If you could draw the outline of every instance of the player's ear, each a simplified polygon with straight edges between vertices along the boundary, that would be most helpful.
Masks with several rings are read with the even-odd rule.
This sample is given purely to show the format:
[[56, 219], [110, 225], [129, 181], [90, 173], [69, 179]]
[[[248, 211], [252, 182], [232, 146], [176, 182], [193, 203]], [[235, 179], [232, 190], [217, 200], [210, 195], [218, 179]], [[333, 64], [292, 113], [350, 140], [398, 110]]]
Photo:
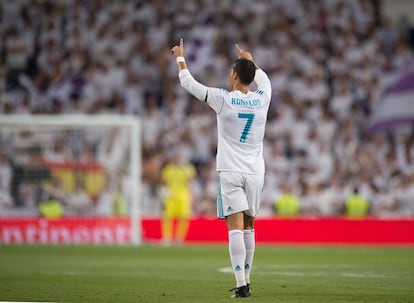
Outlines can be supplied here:
[[231, 71], [231, 76], [232, 80], [237, 80], [238, 79], [238, 75], [234, 70], [233, 68]]

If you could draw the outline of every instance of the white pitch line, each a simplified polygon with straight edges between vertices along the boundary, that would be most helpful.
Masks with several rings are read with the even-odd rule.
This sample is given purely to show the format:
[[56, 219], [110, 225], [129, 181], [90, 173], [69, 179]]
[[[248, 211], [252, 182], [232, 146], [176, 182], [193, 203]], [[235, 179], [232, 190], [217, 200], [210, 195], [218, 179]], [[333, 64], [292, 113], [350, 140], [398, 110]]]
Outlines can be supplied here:
[[[265, 270], [261, 267], [255, 269], [254, 274], [264, 276], [300, 276], [315, 277], [319, 277], [326, 276], [324, 277], [334, 276], [338, 276], [350, 278], [367, 278], [371, 279], [378, 278], [396, 278], [397, 276], [390, 275], [378, 274], [370, 272], [361, 273], [349, 272], [328, 272], [320, 270], [313, 272], [293, 271], [285, 270], [283, 271], [271, 269]], [[223, 267], [221, 268], [217, 268], [218, 272], [225, 273], [233, 273], [232, 267]]]
[[[141, 272], [128, 273], [130, 272], [125, 273], [121, 272], [113, 272], [101, 273], [93, 272], [73, 271], [45, 271], [41, 272], [37, 272], [40, 274], [47, 275], [70, 276], [99, 276], [120, 277], [134, 277], [147, 276], [148, 274], [149, 273], [145, 271]], [[51, 303], [49, 302], [44, 302], [47, 303]]]

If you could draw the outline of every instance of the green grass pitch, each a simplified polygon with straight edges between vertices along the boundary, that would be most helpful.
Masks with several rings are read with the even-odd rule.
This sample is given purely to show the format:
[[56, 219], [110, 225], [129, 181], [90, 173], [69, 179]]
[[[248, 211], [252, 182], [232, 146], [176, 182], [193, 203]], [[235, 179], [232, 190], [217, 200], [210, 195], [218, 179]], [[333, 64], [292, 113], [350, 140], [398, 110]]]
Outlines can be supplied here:
[[[145, 245], [137, 247], [49, 246], [0, 246], [0, 301], [99, 302], [231, 302], [229, 290], [234, 286], [234, 278], [230, 271], [227, 245], [169, 247], [149, 246]], [[314, 246], [266, 246], [258, 245], [256, 251], [255, 267], [252, 277], [253, 296], [244, 300], [254, 302], [414, 302], [414, 247], [352, 247], [340, 246], [334, 247]]]

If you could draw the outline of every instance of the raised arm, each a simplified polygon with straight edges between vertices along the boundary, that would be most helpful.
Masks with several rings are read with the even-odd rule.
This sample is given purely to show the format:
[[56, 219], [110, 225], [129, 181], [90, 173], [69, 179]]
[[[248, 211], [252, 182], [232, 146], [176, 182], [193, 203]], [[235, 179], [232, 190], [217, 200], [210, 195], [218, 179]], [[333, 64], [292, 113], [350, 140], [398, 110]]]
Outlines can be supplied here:
[[178, 65], [179, 73], [178, 74], [181, 86], [189, 93], [201, 101], [207, 102], [217, 113], [221, 110], [223, 100], [222, 96], [221, 89], [208, 87], [202, 84], [195, 80], [187, 68], [184, 56], [184, 43], [181, 37], [179, 45], [174, 46], [171, 51], [175, 58]]
[[240, 47], [238, 44], [235, 45], [240, 59], [241, 58], [247, 59], [251, 61], [255, 64], [256, 70], [261, 68], [254, 62], [254, 61], [251, 53], [241, 48]]
[[179, 45], [175, 45], [171, 50], [172, 53], [176, 59], [176, 61], [178, 65], [179, 71], [186, 69], [187, 69], [187, 66], [184, 57], [184, 45], [183, 38], [181, 38], [180, 41]]
[[244, 58], [250, 60], [254, 63], [256, 68], [256, 72], [254, 80], [257, 84], [258, 86], [258, 90], [262, 91], [268, 96], [270, 101], [271, 93], [271, 84], [270, 80], [267, 75], [255, 62], [251, 53], [243, 49], [237, 44], [236, 43], [236, 47], [239, 57], [240, 58]]

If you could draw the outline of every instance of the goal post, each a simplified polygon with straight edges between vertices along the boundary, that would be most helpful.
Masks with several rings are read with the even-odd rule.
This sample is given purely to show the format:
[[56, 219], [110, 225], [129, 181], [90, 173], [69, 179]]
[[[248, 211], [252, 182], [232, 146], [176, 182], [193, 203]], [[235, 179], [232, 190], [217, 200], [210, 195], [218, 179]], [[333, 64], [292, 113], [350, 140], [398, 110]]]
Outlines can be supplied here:
[[[68, 141], [75, 146], [78, 159], [82, 158], [82, 142], [93, 142], [89, 144], [96, 150], [88, 154], [95, 154], [97, 149], [112, 148], [111, 158], [103, 151], [100, 161], [95, 161], [93, 157], [88, 158], [87, 151], [83, 162], [85, 166], [93, 166], [92, 170], [97, 168], [87, 161], [90, 160], [98, 165], [102, 164], [103, 168], [96, 180], [86, 180], [91, 190], [95, 195], [99, 195], [99, 190], [104, 189], [105, 182], [116, 181], [119, 186], [120, 180], [118, 180], [117, 173], [124, 172], [129, 194], [125, 198], [130, 220], [130, 244], [135, 245], [140, 244], [142, 239], [140, 201], [141, 203], [141, 173], [142, 169], [141, 156], [141, 126], [140, 119], [134, 116], [124, 115], [80, 115], [0, 115], [0, 157], [9, 155], [11, 157], [15, 156], [15, 152], [19, 149], [21, 157], [29, 156], [34, 147], [30, 140], [21, 144], [23, 148], [16, 142], [18, 135], [26, 133], [37, 134], [40, 139], [35, 144], [40, 147], [42, 153], [48, 150], [53, 150], [56, 140], [66, 136]], [[8, 208], [14, 216], [19, 215], [19, 209], [24, 209], [24, 207], [13, 209], [17, 200], [11, 197], [12, 203]], [[16, 193], [12, 183], [9, 193], [1, 191], [5, 189], [0, 188], [0, 195], [11, 196]], [[58, 153], [54, 153], [55, 158], [59, 158], [60, 164], [66, 161], [63, 156]], [[82, 136], [82, 140], [76, 143], [76, 136]], [[73, 187], [73, 184], [65, 184], [66, 187]], [[89, 214], [97, 211], [88, 209]], [[38, 206], [38, 198], [34, 203]], [[110, 158], [117, 159], [111, 162]], [[117, 142], [123, 143], [117, 146]]]

